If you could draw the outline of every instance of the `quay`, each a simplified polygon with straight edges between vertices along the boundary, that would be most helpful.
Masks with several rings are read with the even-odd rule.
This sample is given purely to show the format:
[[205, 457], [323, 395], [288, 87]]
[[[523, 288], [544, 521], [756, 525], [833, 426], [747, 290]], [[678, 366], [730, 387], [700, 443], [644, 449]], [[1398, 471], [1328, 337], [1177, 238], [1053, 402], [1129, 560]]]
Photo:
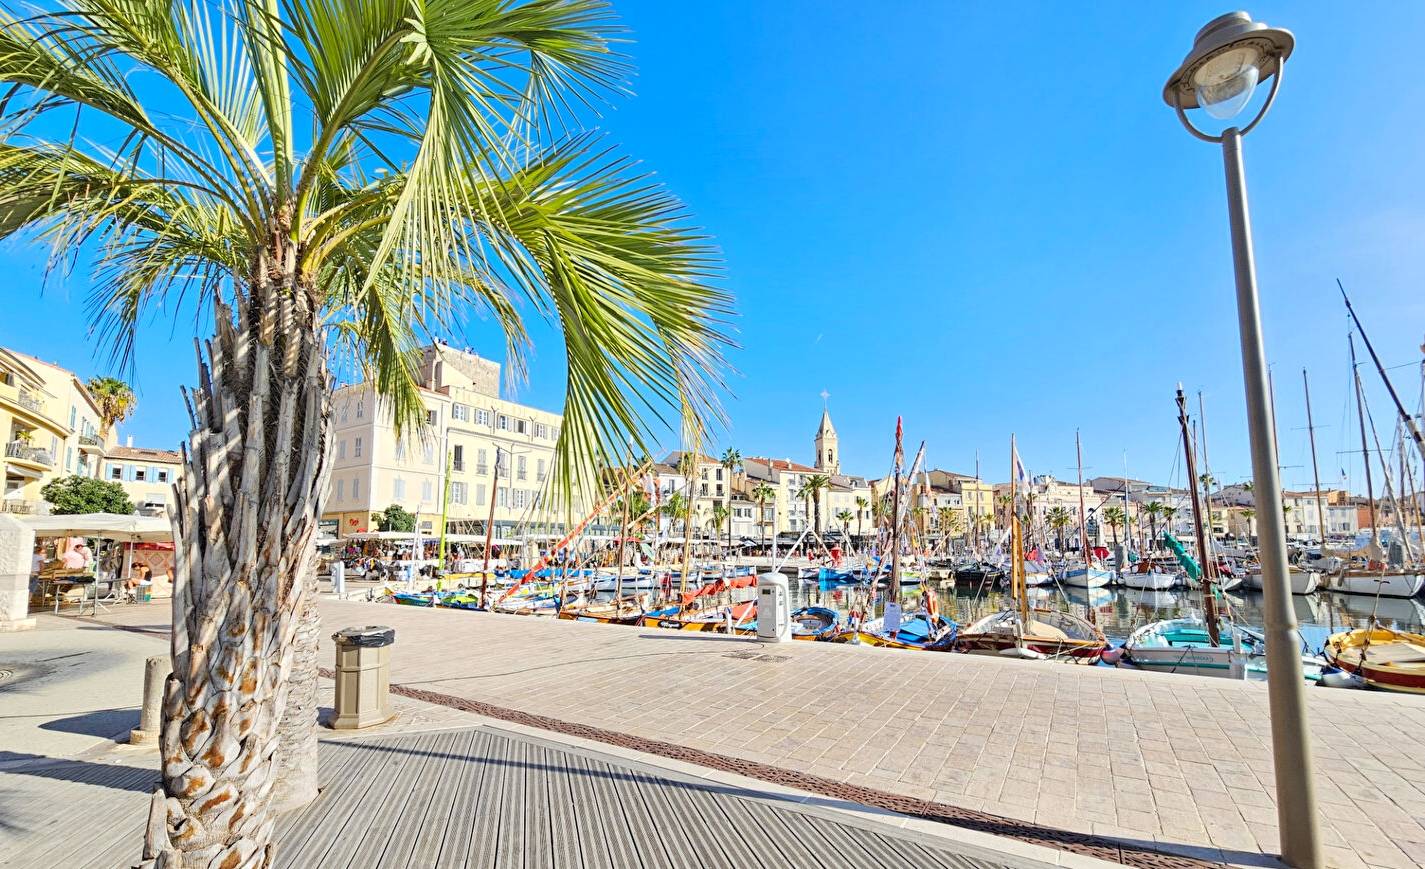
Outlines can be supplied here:
[[[380, 623], [396, 628], [391, 680], [400, 701], [451, 716], [467, 715], [548, 739], [578, 739], [600, 751], [621, 751], [706, 776], [726, 776], [897, 813], [911, 829], [950, 829], [1061, 850], [1066, 857], [1101, 857], [1141, 865], [1275, 865], [1275, 801], [1265, 686], [1218, 679], [812, 643], [761, 644], [740, 638], [480, 613], [322, 599], [323, 637], [342, 626]], [[1425, 863], [1425, 763], [1417, 746], [1425, 727], [1425, 705], [1406, 695], [1321, 689], [1308, 692], [1319, 799], [1330, 866], [1410, 867]], [[161, 637], [169, 615], [163, 606], [116, 609], [102, 621]], [[323, 661], [333, 652], [324, 638]]]

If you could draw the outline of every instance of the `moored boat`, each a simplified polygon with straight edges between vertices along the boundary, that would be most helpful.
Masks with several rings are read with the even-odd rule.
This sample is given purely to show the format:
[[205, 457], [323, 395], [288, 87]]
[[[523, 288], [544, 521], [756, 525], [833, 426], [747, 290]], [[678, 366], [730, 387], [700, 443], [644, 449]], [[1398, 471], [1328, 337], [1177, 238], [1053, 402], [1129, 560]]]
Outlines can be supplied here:
[[1264, 642], [1260, 634], [1225, 621], [1219, 622], [1219, 634], [1216, 644], [1211, 640], [1206, 622], [1198, 616], [1158, 621], [1139, 627], [1123, 645], [1124, 660], [1137, 667], [1168, 672], [1244, 679], [1250, 659], [1262, 655]]
[[1372, 570], [1347, 570], [1328, 579], [1328, 590], [1345, 593], [1400, 598], [1409, 598], [1418, 595], [1425, 586], [1425, 575], [1410, 571]]
[[646, 605], [648, 595], [626, 596], [616, 603], [612, 600], [591, 602], [578, 600], [560, 609], [558, 613], [558, 619], [595, 623], [632, 625], [637, 624], [647, 611]]
[[[1315, 593], [1318, 589], [1321, 575], [1318, 571], [1300, 569], [1293, 566], [1288, 570], [1292, 595], [1307, 595]], [[1258, 567], [1246, 572], [1245, 580], [1243, 587], [1248, 590], [1260, 591], [1264, 589], [1261, 569]]]
[[1090, 664], [1097, 662], [1108, 645], [1106, 638], [1097, 626], [1071, 613], [1037, 608], [1029, 611], [1027, 624], [1019, 610], [1005, 609], [980, 619], [963, 630], [956, 641], [956, 650], [972, 654], [1067, 660], [1077, 663]]
[[884, 617], [878, 617], [840, 629], [830, 640], [836, 642], [858, 644], [889, 648], [940, 651], [951, 651], [954, 647], [957, 630], [956, 624], [945, 617], [920, 611], [888, 624]]
[[1061, 575], [1060, 582], [1065, 586], [1081, 588], [1101, 588], [1108, 585], [1113, 576], [1112, 572], [1102, 567], [1081, 565], [1065, 569]]
[[1324, 655], [1331, 664], [1363, 679], [1368, 686], [1400, 692], [1425, 694], [1425, 635], [1398, 631], [1378, 626], [1371, 629], [1361, 629], [1332, 634], [1324, 646]]
[[793, 638], [801, 640], [817, 640], [830, 639], [841, 626], [841, 618], [833, 609], [817, 606], [809, 606], [794, 611], [791, 615]]
[[1139, 590], [1164, 591], [1176, 588], [1183, 584], [1181, 574], [1162, 571], [1152, 570], [1146, 572], [1130, 571], [1120, 574], [1120, 580], [1123, 585], [1129, 588]]

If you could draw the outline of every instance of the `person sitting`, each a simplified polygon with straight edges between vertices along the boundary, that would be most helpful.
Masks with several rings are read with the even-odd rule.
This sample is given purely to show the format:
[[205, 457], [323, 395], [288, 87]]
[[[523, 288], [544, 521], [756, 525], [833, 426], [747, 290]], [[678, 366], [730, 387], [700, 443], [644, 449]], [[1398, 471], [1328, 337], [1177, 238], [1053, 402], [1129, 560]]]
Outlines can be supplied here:
[[136, 600], [140, 594], [139, 589], [146, 589], [152, 587], [152, 570], [148, 564], [140, 564], [134, 568], [124, 582], [124, 596]]

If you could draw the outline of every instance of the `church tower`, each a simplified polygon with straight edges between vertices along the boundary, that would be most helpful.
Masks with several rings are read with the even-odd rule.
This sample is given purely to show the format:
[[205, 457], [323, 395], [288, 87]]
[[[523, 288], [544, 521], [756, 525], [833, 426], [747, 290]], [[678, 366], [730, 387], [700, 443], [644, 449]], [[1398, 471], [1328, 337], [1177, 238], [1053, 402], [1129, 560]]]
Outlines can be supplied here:
[[824, 408], [820, 424], [815, 437], [815, 447], [816, 453], [815, 468], [823, 474], [834, 475], [839, 474], [839, 456], [838, 437], [830, 418], [828, 409]]

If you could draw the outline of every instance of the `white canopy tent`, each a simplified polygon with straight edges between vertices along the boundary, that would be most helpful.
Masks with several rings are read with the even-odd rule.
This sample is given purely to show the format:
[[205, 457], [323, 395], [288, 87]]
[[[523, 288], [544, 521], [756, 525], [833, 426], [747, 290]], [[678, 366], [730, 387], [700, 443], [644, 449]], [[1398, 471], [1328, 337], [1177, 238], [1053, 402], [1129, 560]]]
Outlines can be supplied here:
[[150, 542], [164, 542], [172, 540], [172, 527], [169, 519], [161, 517], [104, 513], [37, 516], [18, 515], [14, 517], [33, 530], [36, 538], [72, 537], [92, 537], [129, 543]]

